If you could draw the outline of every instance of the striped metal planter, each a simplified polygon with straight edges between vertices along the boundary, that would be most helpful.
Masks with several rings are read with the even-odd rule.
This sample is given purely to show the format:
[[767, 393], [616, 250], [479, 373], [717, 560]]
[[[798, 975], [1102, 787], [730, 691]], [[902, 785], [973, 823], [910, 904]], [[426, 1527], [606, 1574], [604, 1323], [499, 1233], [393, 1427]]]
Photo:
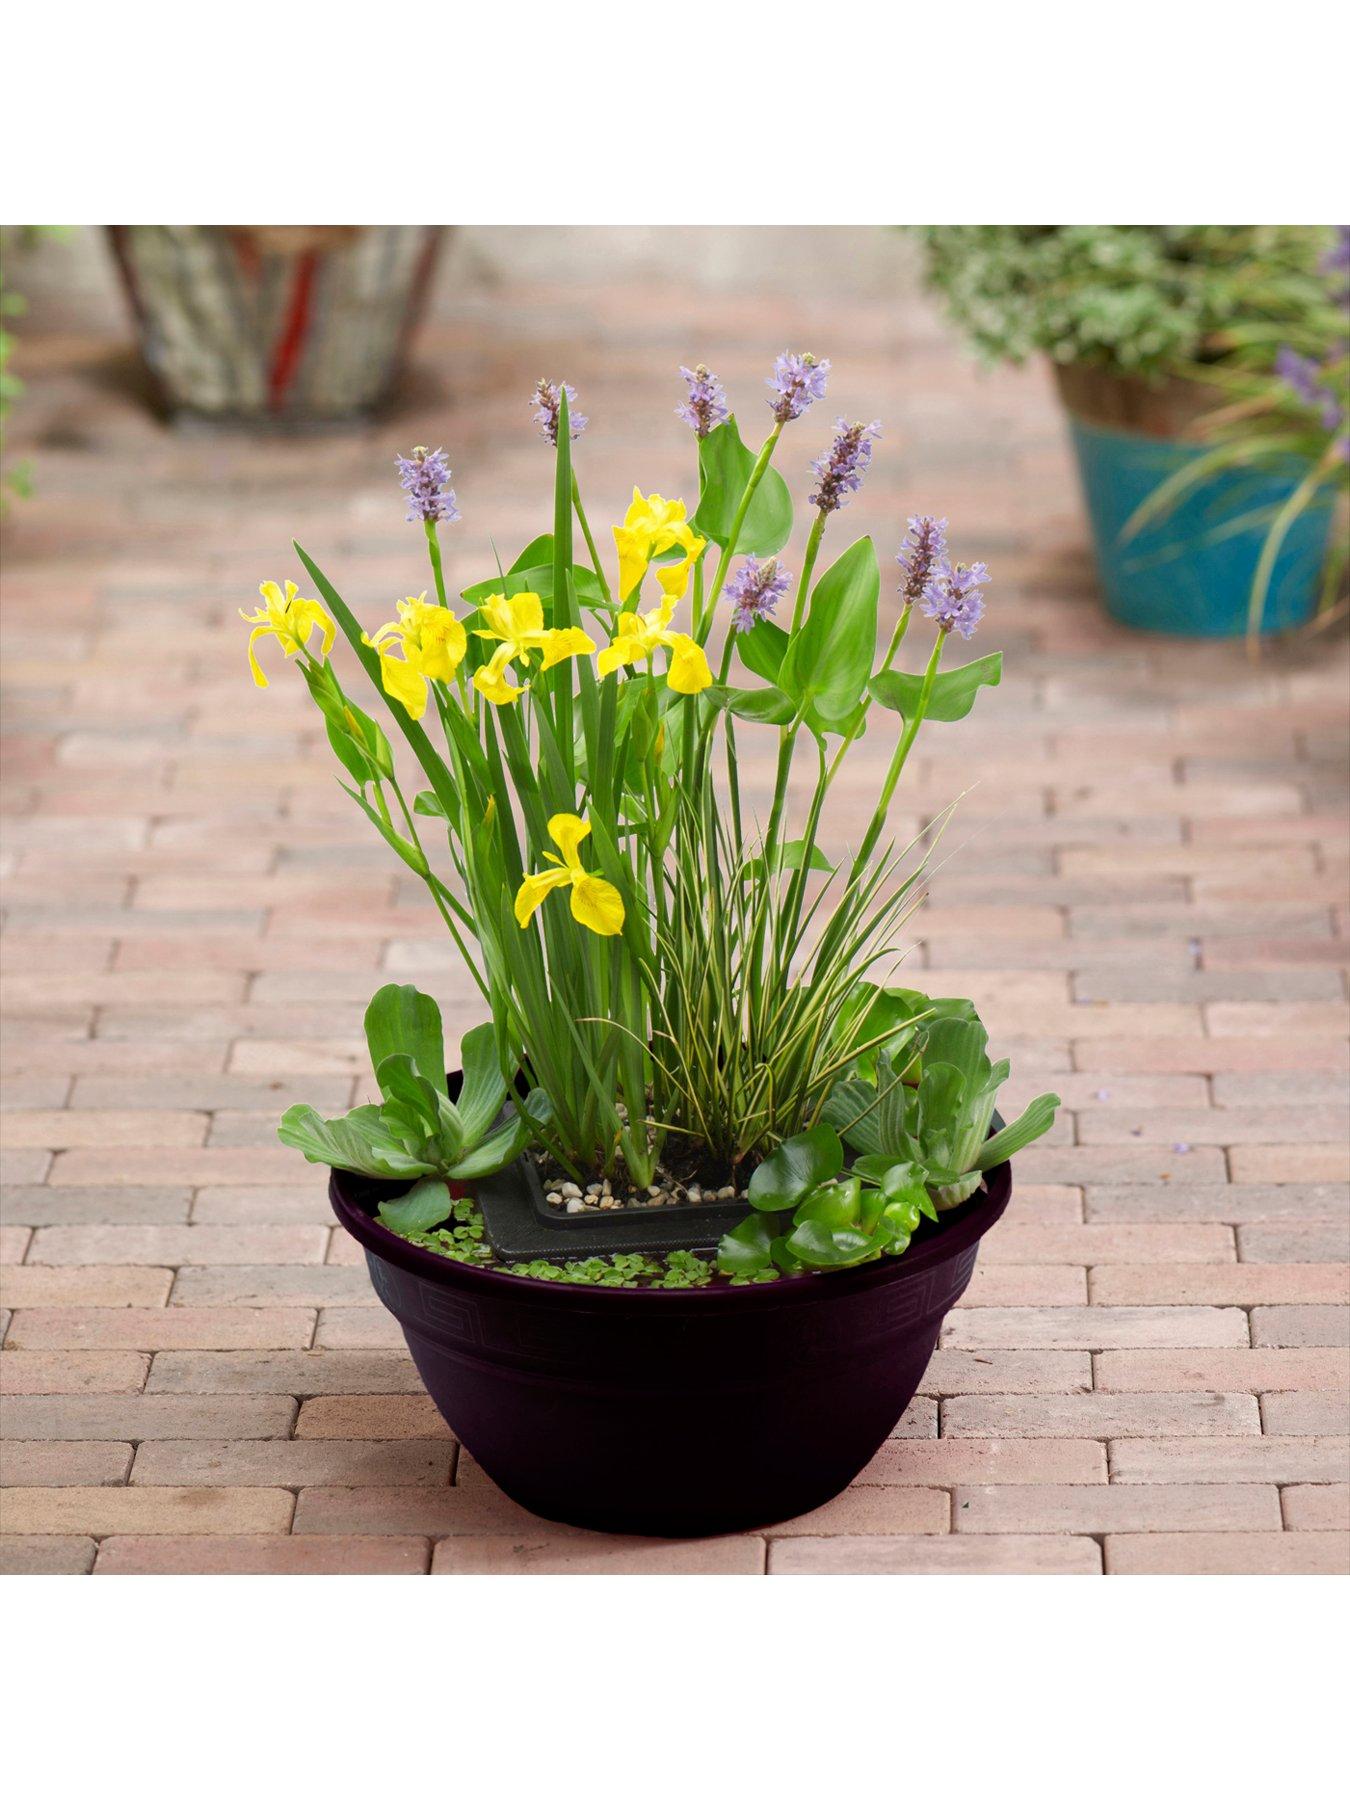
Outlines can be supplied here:
[[389, 392], [430, 280], [445, 228], [422, 226], [258, 227], [109, 226], [110, 242], [136, 321], [143, 354], [169, 411], [213, 419], [305, 423], [358, 418], [375, 408]]

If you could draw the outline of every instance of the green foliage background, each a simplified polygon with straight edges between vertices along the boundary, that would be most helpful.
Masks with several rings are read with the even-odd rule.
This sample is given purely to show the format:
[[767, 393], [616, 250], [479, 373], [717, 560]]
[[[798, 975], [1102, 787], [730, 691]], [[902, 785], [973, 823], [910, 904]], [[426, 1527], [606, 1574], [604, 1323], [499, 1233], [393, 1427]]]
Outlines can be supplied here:
[[1021, 362], [1038, 351], [1061, 363], [1087, 363], [1125, 373], [1159, 377], [1223, 359], [1255, 335], [1271, 359], [1284, 341], [1330, 353], [1337, 321], [1319, 263], [1333, 243], [1332, 227], [1267, 225], [993, 225], [924, 227], [929, 281], [984, 360]]

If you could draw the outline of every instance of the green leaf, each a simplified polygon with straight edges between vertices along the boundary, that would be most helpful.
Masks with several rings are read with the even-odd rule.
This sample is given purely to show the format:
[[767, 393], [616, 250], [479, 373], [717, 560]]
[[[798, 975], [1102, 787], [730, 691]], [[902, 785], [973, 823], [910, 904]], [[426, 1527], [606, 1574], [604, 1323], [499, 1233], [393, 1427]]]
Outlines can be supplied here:
[[[806, 840], [797, 838], [781, 846], [778, 853], [778, 861], [780, 869], [789, 871], [799, 869], [802, 865], [806, 850]], [[830, 872], [834, 868], [818, 845], [813, 844], [810, 851], [809, 868], [814, 871]], [[758, 879], [762, 876], [765, 866], [763, 857], [754, 857], [745, 864], [742, 872], [743, 878]]]
[[523, 571], [546, 567], [551, 571], [554, 557], [554, 541], [552, 533], [544, 533], [532, 540], [514, 561], [508, 571], [509, 575], [516, 575]]
[[794, 696], [829, 697], [836, 708], [858, 703], [867, 685], [875, 652], [880, 575], [872, 539], [865, 537], [850, 547], [824, 574], [812, 592], [806, 619], [789, 646], [779, 677], [779, 686]]
[[878, 1123], [877, 1091], [874, 1085], [855, 1079], [846, 1079], [836, 1082], [822, 1109], [822, 1119], [842, 1137], [852, 1149], [866, 1156], [882, 1154], [884, 1150]]
[[495, 1027], [490, 1022], [468, 1031], [461, 1039], [460, 1057], [463, 1080], [457, 1107], [464, 1123], [466, 1143], [475, 1145], [494, 1123], [506, 1098], [508, 1084], [501, 1070]]
[[[380, 692], [390, 713], [414, 752], [428, 780], [452, 817], [459, 801], [450, 771], [419, 722], [413, 720], [399, 701], [384, 693], [379, 653], [364, 642], [364, 634], [360, 623], [322, 572], [297, 542], [292, 541], [297, 554], [376, 690]], [[483, 759], [477, 740], [475, 736], [466, 743], [461, 742], [461, 754], [469, 753], [475, 774], [482, 775]], [[457, 716], [453, 707], [449, 715], [452, 720]]]
[[411, 1059], [405, 1052], [384, 1057], [375, 1069], [377, 1083], [386, 1101], [393, 1100], [399, 1102], [417, 1118], [423, 1120], [428, 1131], [434, 1130], [439, 1123], [438, 1090], [416, 1072]]
[[418, 815], [445, 818], [445, 810], [439, 798], [430, 790], [423, 790], [414, 798], [413, 812]]
[[845, 1267], [863, 1260], [874, 1253], [877, 1247], [869, 1236], [858, 1230], [850, 1228], [832, 1229], [818, 1220], [808, 1220], [794, 1228], [787, 1238], [788, 1247], [805, 1266], [819, 1268]]
[[1058, 1094], [1043, 1094], [1032, 1101], [1020, 1117], [987, 1140], [974, 1166], [982, 1171], [990, 1169], [1005, 1161], [1050, 1129], [1060, 1102]]
[[[1002, 652], [995, 652], [960, 667], [940, 672], [934, 680], [925, 719], [933, 721], [953, 722], [966, 716], [971, 710], [980, 687], [1000, 685], [1002, 669]], [[868, 684], [873, 697], [879, 704], [908, 718], [918, 704], [923, 683], [923, 677], [890, 670], [875, 676]]]
[[978, 1019], [946, 1018], [936, 1018], [928, 1024], [922, 1046], [922, 1064], [925, 1074], [933, 1064], [945, 1064], [955, 1070], [959, 1079], [959, 1089], [970, 1099], [983, 1090], [987, 1083], [991, 1072], [987, 1056], [987, 1032]]
[[923, 1170], [915, 1163], [893, 1163], [886, 1171], [886, 1176], [882, 1181], [882, 1191], [888, 1201], [903, 1201], [921, 1209], [929, 1191], [923, 1179]]
[[481, 1179], [494, 1174], [517, 1158], [543, 1127], [549, 1124], [553, 1115], [552, 1103], [543, 1089], [532, 1089], [501, 1128], [465, 1155], [446, 1172], [453, 1179], [464, 1181]]
[[418, 1181], [408, 1193], [394, 1200], [380, 1202], [376, 1211], [379, 1221], [391, 1229], [401, 1233], [430, 1231], [449, 1217], [454, 1202], [445, 1181], [439, 1176]]
[[395, 831], [366, 799], [363, 792], [339, 781], [342, 788], [363, 812], [382, 838], [414, 872], [425, 878], [428, 873], [428, 862], [418, 845]]
[[749, 1203], [760, 1211], [783, 1211], [795, 1206], [812, 1190], [840, 1173], [843, 1165], [843, 1148], [833, 1127], [822, 1123], [783, 1142], [753, 1173], [747, 1191]]
[[748, 669], [770, 683], [778, 685], [780, 672], [789, 643], [788, 633], [770, 620], [761, 619], [747, 632], [735, 634], [736, 649], [740, 659]]
[[462, 1156], [447, 1167], [446, 1174], [457, 1182], [482, 1179], [500, 1171], [520, 1155], [534, 1136], [534, 1128], [529, 1117], [514, 1113], [509, 1121], [499, 1130], [466, 1151]]
[[722, 1236], [718, 1248], [718, 1270], [726, 1274], [751, 1274], [759, 1272], [769, 1264], [774, 1243], [774, 1233], [770, 1221], [758, 1214], [753, 1214]]
[[872, 1046], [851, 1059], [844, 1072], [857, 1074], [867, 1081], [875, 1081], [877, 1056], [885, 1050], [895, 1059], [917, 1032], [916, 1018], [935, 1004], [919, 991], [895, 987], [882, 988], [867, 982], [857, 982], [840, 1014], [834, 1033], [835, 1046], [842, 1052], [849, 1046]]
[[372, 1066], [377, 1069], [386, 1057], [404, 1054], [410, 1058], [414, 1067], [438, 1092], [446, 1093], [446, 1070], [440, 1009], [434, 999], [410, 985], [389, 984], [381, 988], [372, 999], [366, 1011], [364, 1025]]
[[715, 685], [706, 691], [706, 697], [714, 705], [730, 712], [735, 716], [753, 722], [782, 726], [791, 723], [797, 710], [793, 701], [775, 687], [752, 690], [743, 690]]
[[[477, 609], [489, 595], [502, 594], [509, 596], [527, 592], [537, 593], [547, 609], [551, 606], [555, 593], [555, 576], [551, 564], [541, 564], [530, 567], [515, 567], [505, 575], [497, 575], [462, 589], [460, 597], [468, 605]], [[573, 564], [570, 569], [571, 580], [579, 602], [589, 607], [604, 607], [606, 603], [599, 579], [594, 571], [582, 565]], [[551, 549], [551, 536], [547, 541]]]
[[[726, 547], [740, 503], [757, 458], [742, 442], [734, 415], [699, 442], [700, 501], [691, 523], [696, 533]], [[765, 471], [747, 511], [733, 554], [775, 555], [787, 543], [793, 525], [793, 503], [784, 478], [770, 467]]]
[[794, 1224], [799, 1225], [810, 1219], [824, 1224], [833, 1230], [858, 1227], [861, 1217], [861, 1180], [852, 1176], [849, 1180], [824, 1184], [808, 1196], [799, 1206], [794, 1214]]
[[277, 1129], [280, 1141], [303, 1152], [308, 1161], [365, 1174], [393, 1179], [434, 1172], [434, 1165], [408, 1152], [387, 1130], [378, 1107], [370, 1106], [358, 1108], [344, 1118], [325, 1120], [311, 1107], [299, 1104], [286, 1110]]

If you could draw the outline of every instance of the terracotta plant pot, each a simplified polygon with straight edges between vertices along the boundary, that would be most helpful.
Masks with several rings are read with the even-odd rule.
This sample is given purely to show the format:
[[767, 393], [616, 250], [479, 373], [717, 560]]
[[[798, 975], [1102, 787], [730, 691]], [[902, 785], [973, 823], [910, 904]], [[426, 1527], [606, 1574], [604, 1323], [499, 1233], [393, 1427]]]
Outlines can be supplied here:
[[[1011, 1166], [1004, 1164], [987, 1175], [987, 1189], [923, 1230], [906, 1254], [848, 1271], [741, 1287], [720, 1285], [678, 1291], [612, 1289], [544, 1282], [459, 1264], [399, 1238], [374, 1218], [378, 1202], [400, 1188], [334, 1170], [329, 1193], [338, 1221], [363, 1245], [375, 1290], [398, 1321], [426, 1388], [456, 1435], [509, 1497], [543, 1517], [600, 1530], [662, 1536], [707, 1535], [757, 1527], [818, 1508], [849, 1484], [893, 1431], [924, 1375], [946, 1315], [969, 1284], [981, 1237], [1002, 1217], [1011, 1196]], [[518, 1164], [494, 1180], [521, 1182]]]
[[139, 332], [142, 353], [170, 411], [220, 420], [276, 421], [290, 424], [359, 418], [380, 403], [392, 386], [429, 282], [444, 228], [415, 226], [269, 227], [181, 226], [111, 226], [109, 238]]

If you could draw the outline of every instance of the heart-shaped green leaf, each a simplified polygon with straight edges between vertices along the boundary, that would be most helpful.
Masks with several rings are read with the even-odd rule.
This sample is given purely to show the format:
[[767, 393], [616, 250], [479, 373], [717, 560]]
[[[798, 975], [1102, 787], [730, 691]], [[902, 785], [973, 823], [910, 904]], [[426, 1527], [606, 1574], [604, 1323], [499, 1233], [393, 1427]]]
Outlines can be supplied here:
[[750, 722], [781, 726], [790, 724], [796, 713], [796, 707], [793, 701], [775, 687], [747, 690], [715, 685], [706, 691], [706, 698], [714, 705]]
[[[734, 415], [699, 441], [700, 501], [691, 523], [696, 533], [722, 546], [727, 545], [744, 492], [757, 459], [742, 442]], [[740, 529], [733, 554], [775, 555], [786, 543], [793, 527], [792, 497], [782, 477], [770, 467], [763, 474]]]
[[787, 1239], [789, 1247], [805, 1266], [819, 1268], [833, 1268], [849, 1266], [875, 1253], [877, 1247], [867, 1235], [856, 1229], [832, 1229], [818, 1220], [808, 1220], [793, 1229]]
[[[981, 685], [998, 686], [1001, 680], [1002, 654], [996, 651], [961, 667], [940, 672], [934, 680], [925, 717], [929, 721], [952, 722], [961, 719], [970, 712]], [[868, 685], [875, 701], [909, 719], [918, 704], [923, 684], [923, 677], [890, 670], [874, 676]]]
[[753, 1213], [721, 1238], [718, 1249], [718, 1267], [720, 1272], [728, 1274], [755, 1274], [768, 1266], [774, 1239], [773, 1229], [768, 1219]]
[[747, 1196], [752, 1206], [762, 1211], [783, 1211], [795, 1207], [811, 1190], [840, 1173], [843, 1165], [843, 1150], [837, 1133], [828, 1125], [822, 1123], [783, 1142], [753, 1173], [747, 1191]]
[[863, 538], [850, 547], [824, 574], [812, 592], [806, 619], [786, 651], [778, 683], [790, 695], [812, 697], [830, 707], [830, 715], [837, 719], [859, 701], [867, 685], [875, 652], [880, 575], [874, 546], [870, 538]]
[[761, 619], [747, 632], [735, 634], [736, 652], [746, 668], [767, 682], [777, 685], [789, 641], [787, 632], [770, 620]]
[[821, 1223], [833, 1230], [858, 1227], [861, 1216], [861, 1182], [856, 1176], [847, 1180], [823, 1185], [807, 1197], [794, 1212], [794, 1224], [799, 1225], [810, 1219]]

